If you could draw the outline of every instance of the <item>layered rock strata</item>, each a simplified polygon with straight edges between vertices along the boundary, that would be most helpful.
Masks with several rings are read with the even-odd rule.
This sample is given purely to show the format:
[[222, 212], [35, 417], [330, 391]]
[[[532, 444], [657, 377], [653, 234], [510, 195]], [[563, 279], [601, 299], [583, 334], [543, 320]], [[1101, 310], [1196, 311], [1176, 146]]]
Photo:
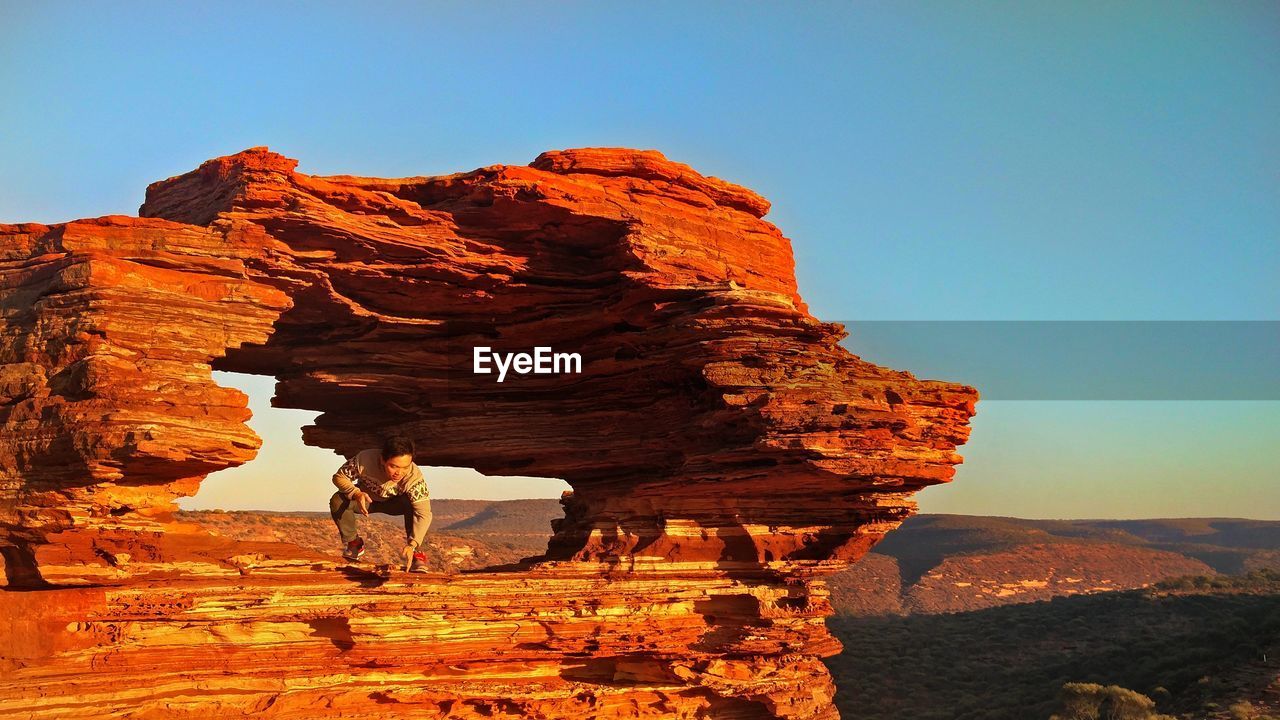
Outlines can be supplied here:
[[[601, 717], [833, 718], [831, 680], [818, 658], [840, 651], [821, 622], [830, 610], [822, 577], [855, 561], [913, 511], [912, 492], [951, 479], [977, 398], [974, 389], [875, 366], [839, 346], [843, 328], [812, 318], [797, 291], [789, 241], [764, 217], [769, 204], [758, 195], [647, 151], [588, 149], [543, 153], [528, 167], [494, 166], [449, 176], [388, 179], [300, 174], [290, 159], [257, 147], [150, 186], [139, 218], [111, 217], [55, 225], [3, 225], [3, 355], [0, 360], [0, 537], [9, 589], [1, 616], [10, 689], [0, 694], [0, 710], [37, 717], [202, 717], [247, 710], [278, 717], [374, 717], [392, 706], [427, 717]], [[291, 546], [235, 544], [173, 519], [174, 498], [192, 494], [208, 472], [250, 461], [260, 442], [246, 426], [245, 396], [211, 381], [210, 368], [277, 377], [275, 405], [321, 411], [304, 441], [350, 455], [391, 430], [416, 438], [419, 464], [475, 467], [485, 473], [562, 477], [573, 487], [544, 555], [490, 571], [418, 580], [349, 568]], [[581, 374], [495, 376], [472, 373], [473, 348], [526, 353], [538, 345], [582, 356]], [[323, 487], [328, 479], [278, 478]]]

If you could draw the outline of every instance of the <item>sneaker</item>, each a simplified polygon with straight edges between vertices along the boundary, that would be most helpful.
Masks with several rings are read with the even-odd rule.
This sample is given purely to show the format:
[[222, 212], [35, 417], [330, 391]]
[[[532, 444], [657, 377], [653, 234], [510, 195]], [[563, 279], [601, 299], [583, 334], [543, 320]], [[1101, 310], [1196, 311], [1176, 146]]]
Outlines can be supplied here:
[[363, 541], [359, 536], [352, 541], [346, 544], [342, 554], [345, 559], [350, 560], [356, 560], [363, 556], [365, 552]]
[[413, 553], [412, 561], [411, 565], [410, 572], [427, 573], [429, 571], [425, 554], [421, 550]]

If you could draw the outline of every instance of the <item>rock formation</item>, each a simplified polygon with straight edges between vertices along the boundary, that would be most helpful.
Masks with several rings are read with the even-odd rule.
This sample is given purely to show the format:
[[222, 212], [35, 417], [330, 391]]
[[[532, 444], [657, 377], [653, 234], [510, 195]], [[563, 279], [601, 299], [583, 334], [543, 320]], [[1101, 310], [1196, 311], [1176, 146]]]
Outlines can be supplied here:
[[[585, 149], [543, 153], [528, 167], [494, 166], [456, 175], [391, 179], [299, 174], [295, 161], [256, 147], [150, 186], [138, 217], [113, 216], [58, 225], [1, 225], [4, 324], [0, 328], [0, 535], [8, 587], [0, 616], [6, 689], [0, 692], [0, 713], [32, 717], [207, 717], [249, 711], [272, 717], [384, 717], [386, 713], [455, 718], [834, 718], [833, 685], [819, 658], [841, 650], [822, 622], [830, 610], [822, 577], [854, 562], [913, 511], [912, 492], [952, 478], [977, 400], [975, 389], [875, 366], [842, 348], [843, 328], [812, 318], [797, 291], [789, 241], [763, 217], [770, 205], [756, 194], [645, 150]], [[350, 455], [393, 429], [416, 438], [419, 464], [475, 467], [483, 473], [561, 477], [573, 487], [545, 554], [513, 565], [447, 576], [404, 576], [353, 568], [288, 545], [235, 543], [174, 519], [174, 498], [194, 494], [205, 474], [251, 460], [257, 448], [243, 394], [214, 384], [210, 368], [271, 375], [278, 381], [273, 405], [321, 411], [304, 442]], [[542, 346], [582, 355], [582, 374], [519, 375], [502, 382], [471, 371], [476, 346], [512, 353]], [[276, 478], [326, 487], [327, 478]]]

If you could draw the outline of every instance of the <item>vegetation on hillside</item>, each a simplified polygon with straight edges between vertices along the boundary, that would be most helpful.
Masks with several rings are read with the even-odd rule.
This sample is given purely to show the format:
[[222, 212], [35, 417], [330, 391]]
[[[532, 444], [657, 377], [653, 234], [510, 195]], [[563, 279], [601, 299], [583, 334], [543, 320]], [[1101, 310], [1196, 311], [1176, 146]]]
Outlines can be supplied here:
[[[826, 659], [838, 686], [837, 701], [845, 720], [911, 719], [916, 720], [1024, 720], [1064, 713], [1062, 687], [1070, 682], [1127, 688], [1152, 698], [1155, 712], [1186, 718], [1229, 717], [1227, 707], [1263, 697], [1280, 674], [1280, 572], [1258, 571], [1227, 582], [1215, 577], [1189, 581], [1191, 590], [1181, 590], [1181, 579], [1159, 588], [1058, 598], [1048, 601], [951, 614], [867, 617], [836, 615], [827, 624], [846, 646], [842, 654]], [[1205, 590], [1197, 588], [1214, 582], [1221, 587]]]

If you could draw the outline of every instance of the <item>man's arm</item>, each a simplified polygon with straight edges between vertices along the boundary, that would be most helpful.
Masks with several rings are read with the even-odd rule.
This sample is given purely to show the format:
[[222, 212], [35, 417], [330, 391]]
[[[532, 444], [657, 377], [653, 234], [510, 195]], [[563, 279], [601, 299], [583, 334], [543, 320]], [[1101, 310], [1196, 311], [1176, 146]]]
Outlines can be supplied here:
[[414, 531], [413, 536], [410, 541], [413, 548], [418, 548], [425, 538], [428, 528], [432, 521], [432, 512], [429, 498], [425, 497], [412, 503], [412, 509], [414, 520]]
[[432, 514], [428, 489], [425, 479], [418, 466], [414, 463], [408, 477], [405, 492], [412, 504], [412, 510], [414, 517], [414, 535], [411, 541], [412, 547], [416, 548], [422, 544], [432, 519]]
[[341, 493], [349, 499], [354, 499], [359, 491], [356, 486], [356, 482], [359, 476], [359, 464], [356, 456], [351, 456], [333, 476], [332, 481]]

